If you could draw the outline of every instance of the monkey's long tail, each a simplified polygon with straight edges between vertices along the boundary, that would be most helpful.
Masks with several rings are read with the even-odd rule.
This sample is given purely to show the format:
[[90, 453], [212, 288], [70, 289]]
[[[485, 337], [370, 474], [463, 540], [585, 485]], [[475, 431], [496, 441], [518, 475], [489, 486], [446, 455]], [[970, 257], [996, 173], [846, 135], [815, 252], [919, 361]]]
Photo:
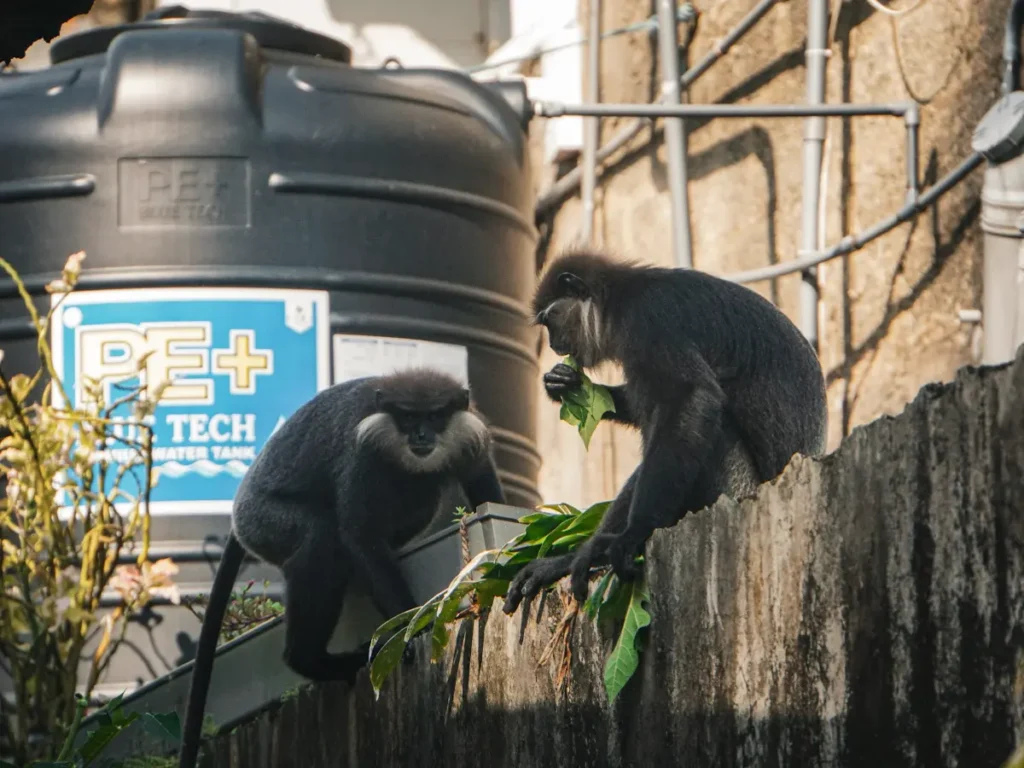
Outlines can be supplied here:
[[233, 587], [245, 555], [245, 551], [232, 532], [228, 537], [213, 583], [202, 625], [193, 666], [179, 757], [179, 768], [194, 768], [198, 758], [204, 712], [213, 666], [217, 640]]

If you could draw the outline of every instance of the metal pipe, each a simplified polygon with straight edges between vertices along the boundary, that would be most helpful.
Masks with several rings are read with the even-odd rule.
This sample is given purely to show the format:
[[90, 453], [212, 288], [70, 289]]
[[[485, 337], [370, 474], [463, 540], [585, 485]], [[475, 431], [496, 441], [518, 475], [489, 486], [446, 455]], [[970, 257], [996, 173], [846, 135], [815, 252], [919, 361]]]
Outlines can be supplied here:
[[1024, 0], [1013, 0], [1008, 13], [1004, 34], [1003, 57], [1004, 70], [1000, 92], [1004, 95], [1018, 89], [1020, 85], [1020, 72], [1021, 60], [1020, 41], [1022, 25], [1024, 25]]
[[807, 269], [858, 250], [883, 235], [922, 212], [953, 188], [971, 172], [985, 161], [981, 153], [973, 153], [955, 169], [937, 182], [912, 203], [907, 203], [895, 214], [877, 223], [858, 235], [845, 237], [830, 249], [781, 264], [720, 276], [725, 279], [740, 283], [749, 283], [770, 280]]
[[[665, 139], [674, 261], [677, 267], [690, 268], [692, 264], [692, 251], [687, 190], [686, 143], [685, 125], [682, 117], [672, 117], [665, 121]], [[679, 68], [679, 47], [678, 43], [675, 0], [657, 0], [659, 52], [662, 75], [661, 98], [668, 106], [679, 106], [681, 95]]]
[[534, 106], [535, 115], [547, 117], [576, 116], [669, 118], [673, 117], [692, 118], [784, 118], [846, 116], [880, 116], [903, 117], [911, 108], [910, 103], [848, 104], [831, 104], [809, 105], [800, 104], [770, 105], [683, 104], [676, 106], [657, 104], [604, 103], [595, 105], [585, 104], [569, 104], [546, 101], [535, 101]]
[[1017, 287], [1016, 322], [1014, 341], [1014, 355], [1015, 357], [1017, 347], [1024, 342], [1024, 291], [1021, 287], [1021, 283], [1024, 278], [1024, 239], [1022, 239], [1018, 248], [1016, 273], [1014, 282]]
[[[743, 36], [781, 0], [761, 0], [754, 8], [692, 68], [681, 77], [681, 89], [687, 89], [730, 49]], [[578, 165], [555, 182], [551, 186], [537, 202], [536, 212], [541, 215], [573, 192], [580, 185], [582, 170]], [[637, 119], [625, 126], [598, 150], [597, 157], [599, 162], [609, 157], [633, 140], [650, 121], [649, 119]]]
[[[581, 191], [582, 207], [581, 238], [586, 243], [592, 243], [595, 218], [595, 200], [597, 169], [597, 155], [600, 127], [600, 119], [596, 117], [586, 118], [583, 147], [583, 175]], [[600, 26], [601, 0], [590, 0], [588, 58], [588, 85], [586, 97], [587, 102], [594, 104], [599, 103], [600, 69]]]
[[770, 10], [776, 5], [779, 0], [761, 0], [726, 36], [715, 42], [711, 51], [707, 54], [692, 68], [681, 77], [681, 84], [684, 89], [688, 89], [693, 82], [700, 77], [716, 62]]
[[984, 251], [982, 305], [982, 365], [995, 365], [1012, 360], [1017, 345], [1018, 305], [1019, 294], [1017, 284], [1021, 238], [990, 231], [983, 231], [983, 247]]
[[913, 110], [908, 110], [904, 117], [906, 128], [906, 141], [905, 146], [907, 183], [907, 202], [913, 202], [919, 194], [919, 138], [920, 112], [915, 103]]
[[[812, 115], [806, 120], [803, 144], [802, 214], [800, 256], [818, 252], [818, 216], [823, 150], [826, 128], [825, 117]], [[825, 103], [825, 74], [828, 51], [828, 0], [808, 0], [808, 23], [806, 52], [806, 99], [808, 106], [815, 107]], [[818, 350], [818, 329], [819, 289], [816, 270], [810, 267], [803, 271], [800, 289], [800, 329], [814, 348]]]

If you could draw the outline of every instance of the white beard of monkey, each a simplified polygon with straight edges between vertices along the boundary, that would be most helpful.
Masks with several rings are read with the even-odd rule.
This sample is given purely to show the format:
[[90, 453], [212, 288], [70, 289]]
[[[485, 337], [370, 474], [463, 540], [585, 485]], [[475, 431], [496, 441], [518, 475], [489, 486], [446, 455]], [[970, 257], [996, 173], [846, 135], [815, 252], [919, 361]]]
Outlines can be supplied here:
[[438, 434], [435, 447], [429, 454], [422, 456], [415, 454], [410, 448], [408, 440], [398, 429], [392, 417], [384, 412], [375, 413], [360, 421], [356, 429], [356, 440], [358, 445], [372, 448], [396, 462], [405, 471], [411, 474], [431, 474], [449, 469], [455, 463], [479, 456], [486, 452], [490, 434], [483, 421], [470, 411], [458, 411], [450, 418], [443, 431]]
[[579, 321], [581, 348], [581, 356], [587, 360], [587, 365], [593, 365], [600, 360], [602, 347], [602, 336], [601, 319], [596, 305], [593, 300], [587, 299], [579, 304]]

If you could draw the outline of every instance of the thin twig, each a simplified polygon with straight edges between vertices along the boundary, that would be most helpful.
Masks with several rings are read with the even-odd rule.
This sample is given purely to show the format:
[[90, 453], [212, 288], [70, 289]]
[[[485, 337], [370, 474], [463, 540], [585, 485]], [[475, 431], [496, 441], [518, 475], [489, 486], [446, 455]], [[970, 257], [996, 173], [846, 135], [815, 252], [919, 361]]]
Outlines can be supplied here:
[[46, 484], [42, 474], [42, 462], [38, 448], [33, 438], [28, 421], [21, 404], [14, 392], [10, 382], [0, 366], [0, 384], [8, 398], [24, 431], [23, 439], [29, 444], [33, 457], [35, 473], [41, 485]]

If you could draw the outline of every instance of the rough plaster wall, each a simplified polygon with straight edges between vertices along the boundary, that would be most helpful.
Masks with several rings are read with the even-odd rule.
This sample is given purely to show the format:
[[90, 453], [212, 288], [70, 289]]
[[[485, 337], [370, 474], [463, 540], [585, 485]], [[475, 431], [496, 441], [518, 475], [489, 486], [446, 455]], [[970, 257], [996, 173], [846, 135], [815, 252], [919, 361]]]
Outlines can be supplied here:
[[822, 459], [795, 459], [783, 475], [740, 504], [728, 499], [653, 536], [647, 552], [653, 619], [639, 673], [611, 709], [600, 684], [608, 646], [585, 620], [576, 629], [570, 682], [563, 696], [556, 694], [552, 669], [537, 662], [556, 622], [551, 610], [518, 641], [519, 619], [493, 613], [481, 629], [464, 623], [443, 665], [421, 662], [400, 669], [375, 702], [364, 672], [353, 693], [342, 684], [315, 687], [216, 742], [214, 765], [253, 768], [265, 766], [409, 766], [718, 766], [722, 768], [824, 767], [997, 768], [1024, 734], [1024, 707], [1013, 689], [1024, 633], [1024, 346], [1013, 367], [962, 370], [953, 383], [925, 387], [903, 413], [855, 430], [838, 451]]
[[[927, 382], [949, 380], [957, 368], [970, 362], [970, 332], [958, 324], [957, 309], [980, 307], [981, 241], [978, 219], [979, 170], [914, 225], [904, 225], [857, 254], [822, 267], [821, 358], [829, 381], [830, 450], [855, 426], [897, 411]], [[973, 127], [997, 97], [1002, 31], [1009, 0], [930, 0], [895, 21], [903, 67], [897, 63], [890, 20], [861, 0], [832, 3], [839, 11], [828, 68], [828, 101], [897, 101], [913, 97], [928, 101], [922, 108], [920, 163], [925, 186], [949, 171], [967, 155]], [[696, 267], [720, 274], [794, 259], [800, 236], [802, 119], [689, 121], [689, 195]], [[835, 119], [828, 122], [823, 246], [864, 229], [899, 209], [906, 197], [903, 121], [891, 118]], [[804, 42], [807, 2], [784, 0], [694, 85], [689, 98], [696, 103], [799, 103], [805, 100]], [[624, 255], [669, 265], [671, 238], [661, 128], [645, 130], [630, 148], [607, 161], [598, 197], [599, 241]], [[612, 496], [637, 463], [639, 441], [623, 428], [609, 425], [598, 430], [587, 455], [573, 429], [557, 422], [557, 408], [541, 406], [539, 436], [545, 463], [539, 483], [545, 499], [585, 504]], [[652, 101], [657, 73], [654, 38], [628, 34], [602, 43], [602, 101]], [[756, 0], [695, 0], [701, 15], [688, 60], [695, 63], [754, 6]], [[647, 18], [654, 7], [646, 0], [602, 0], [602, 28], [609, 29]], [[549, 255], [578, 236], [579, 198], [568, 199], [555, 219]], [[796, 321], [798, 278], [752, 286], [773, 299]], [[622, 121], [607, 120], [601, 134], [606, 142]], [[540, 365], [547, 371], [557, 358], [545, 348]], [[542, 190], [552, 170], [536, 174]], [[908, 0], [893, 1], [891, 7], [908, 7]]]

